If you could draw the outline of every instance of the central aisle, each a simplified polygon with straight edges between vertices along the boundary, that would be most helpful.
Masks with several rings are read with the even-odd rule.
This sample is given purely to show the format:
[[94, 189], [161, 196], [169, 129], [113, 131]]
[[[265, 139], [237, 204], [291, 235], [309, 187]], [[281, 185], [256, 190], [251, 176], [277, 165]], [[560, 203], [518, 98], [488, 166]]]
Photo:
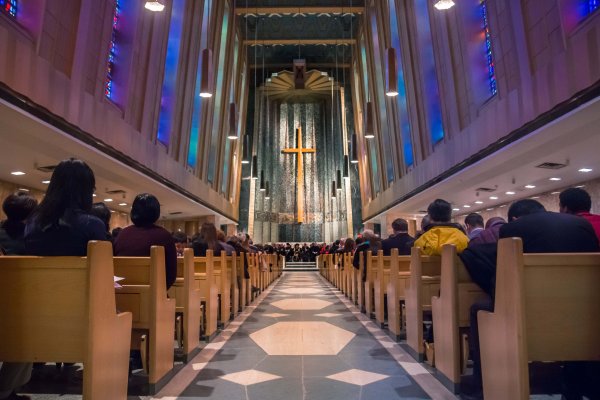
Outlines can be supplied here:
[[268, 289], [193, 360], [157, 395], [155, 399], [194, 398], [260, 400], [280, 399], [291, 400], [325, 399], [329, 400], [376, 399], [456, 399], [442, 385], [408, 355], [382, 331], [354, 308], [343, 296], [316, 273], [308, 272], [287, 272]]

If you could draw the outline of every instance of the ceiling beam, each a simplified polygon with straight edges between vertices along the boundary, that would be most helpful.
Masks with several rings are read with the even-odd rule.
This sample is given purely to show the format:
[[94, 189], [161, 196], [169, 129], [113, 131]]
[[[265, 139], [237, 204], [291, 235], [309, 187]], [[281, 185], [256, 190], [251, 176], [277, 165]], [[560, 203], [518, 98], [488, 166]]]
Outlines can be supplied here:
[[356, 39], [343, 38], [341, 39], [268, 39], [248, 40], [244, 40], [243, 43], [245, 46], [262, 45], [323, 45], [321, 44], [330, 45], [340, 45], [344, 44], [355, 45], [356, 43]]
[[342, 7], [338, 6], [318, 7], [305, 6], [303, 7], [236, 7], [235, 11], [237, 15], [256, 14], [254, 15], [267, 14], [311, 14], [344, 13], [362, 14], [364, 11], [364, 7]]
[[[250, 64], [249, 67], [251, 69], [268, 69], [283, 68], [283, 69], [287, 68], [291, 68], [292, 64], [291, 62], [287, 63], [271, 63], [263, 65], [261, 64]], [[336, 67], [336, 63], [328, 63], [312, 62], [308, 62], [307, 65], [307, 70], [318, 68], [332, 68]], [[351, 64], [345, 63], [338, 63], [337, 66], [339, 68], [349, 68]]]

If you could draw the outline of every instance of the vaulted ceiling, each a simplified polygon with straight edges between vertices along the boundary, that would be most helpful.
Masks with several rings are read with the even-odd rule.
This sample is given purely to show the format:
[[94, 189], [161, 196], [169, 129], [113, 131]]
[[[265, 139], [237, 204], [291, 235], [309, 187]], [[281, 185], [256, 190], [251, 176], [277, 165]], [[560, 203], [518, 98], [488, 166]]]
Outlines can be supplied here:
[[357, 35], [364, 7], [364, 0], [302, 0], [290, 0], [284, 2], [280, 0], [236, 0], [236, 12], [238, 21], [246, 46], [250, 68], [257, 68], [257, 84], [261, 84], [263, 80], [273, 72], [278, 72], [285, 69], [291, 70], [293, 59], [302, 58], [306, 60], [308, 70], [315, 69], [332, 72], [337, 68], [347, 67], [351, 57], [351, 47]]

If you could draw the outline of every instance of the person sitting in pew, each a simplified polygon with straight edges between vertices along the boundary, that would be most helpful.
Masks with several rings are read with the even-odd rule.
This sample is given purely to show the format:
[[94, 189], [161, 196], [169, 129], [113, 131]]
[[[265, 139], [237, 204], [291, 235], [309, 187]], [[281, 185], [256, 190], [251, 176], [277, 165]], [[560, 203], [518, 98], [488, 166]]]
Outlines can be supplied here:
[[600, 215], [590, 213], [592, 203], [590, 195], [584, 190], [580, 188], [569, 188], [559, 194], [559, 208], [560, 212], [579, 216], [584, 218], [591, 223], [597, 236], [600, 241]]
[[364, 266], [362, 276], [362, 282], [366, 281], [366, 262], [367, 252], [371, 250], [372, 255], [376, 255], [381, 248], [381, 240], [371, 229], [365, 229], [362, 234], [362, 242], [358, 245], [359, 240], [357, 239], [356, 243], [358, 244], [355, 250], [353, 260], [353, 265], [355, 269], [360, 269], [360, 254], [363, 253], [363, 258]]
[[[73, 158], [62, 161], [58, 164], [53, 173], [45, 197], [26, 223], [24, 231], [24, 255], [47, 256], [86, 256], [87, 250], [87, 241], [92, 240], [106, 240], [105, 227], [101, 220], [90, 214], [95, 186], [95, 178], [93, 172], [85, 162]], [[0, 371], [0, 399], [27, 399], [28, 397], [15, 394], [15, 390], [29, 381], [32, 369], [32, 363], [4, 363]]]
[[118, 236], [114, 244], [114, 256], [137, 257], [150, 257], [151, 246], [163, 246], [165, 250], [166, 288], [169, 289], [176, 280], [177, 268], [177, 254], [174, 240], [171, 234], [165, 229], [155, 224], [160, 216], [160, 204], [158, 200], [153, 194], [143, 193], [137, 195], [133, 202], [131, 210], [131, 219], [133, 224], [123, 229]]
[[399, 250], [399, 255], [410, 255], [413, 244], [415, 239], [408, 234], [408, 224], [406, 220], [401, 218], [397, 218], [392, 223], [393, 234], [386, 239], [382, 241], [382, 248], [385, 257], [391, 255], [391, 250], [395, 248]]
[[484, 231], [483, 229], [480, 233], [474, 237], [469, 241], [468, 247], [472, 247], [476, 245], [488, 243], [497, 243], [499, 238], [499, 233], [500, 229], [506, 222], [504, 218], [500, 217], [492, 217], [486, 222]]
[[101, 220], [102, 220], [105, 225], [107, 239], [112, 241], [112, 236], [110, 228], [111, 211], [104, 202], [97, 202], [92, 205], [91, 214], [97, 216]]
[[484, 225], [483, 218], [480, 214], [476, 213], [469, 213], [465, 218], [464, 223], [466, 227], [468, 239], [472, 240], [478, 236], [484, 229]]
[[214, 224], [206, 222], [202, 224], [199, 235], [192, 243], [193, 250], [196, 257], [206, 257], [206, 250], [212, 250], [214, 256], [220, 256], [221, 251], [223, 251], [223, 248], [218, 240], [217, 234], [217, 230]]
[[[514, 202], [509, 208], [508, 215], [509, 222], [501, 227], [499, 233], [499, 238], [519, 237], [523, 240], [523, 253], [563, 253], [596, 252], [600, 251], [598, 239], [591, 224], [586, 220], [577, 216], [546, 211], [542, 204], [532, 199], [525, 199]], [[483, 399], [480, 352], [478, 335], [477, 314], [479, 310], [493, 311], [494, 305], [493, 297], [494, 293], [491, 289], [491, 297], [472, 305], [470, 312], [470, 323], [469, 344], [471, 357], [473, 361], [473, 374], [471, 379], [464, 379], [465, 384], [461, 389], [463, 399]], [[582, 399], [581, 391], [583, 386], [580, 382], [574, 382], [581, 371], [580, 367], [572, 363], [566, 363], [564, 368], [565, 376], [565, 385], [564, 394], [567, 400], [576, 399]], [[482, 284], [473, 278], [483, 289], [495, 287], [495, 278], [496, 264], [493, 263], [493, 272], [489, 276], [490, 281]], [[468, 266], [469, 259], [461, 258], [470, 274], [473, 266]]]
[[[0, 224], [0, 247], [5, 255], [22, 255], [25, 251], [24, 237], [25, 221], [35, 209], [38, 203], [36, 199], [23, 192], [20, 192], [10, 195], [3, 201], [3, 210], [8, 218]], [[29, 381], [31, 373], [31, 363], [3, 363], [0, 369], [0, 399], [26, 399], [27, 397], [18, 395], [13, 391], [17, 388], [25, 384]]]
[[231, 256], [235, 251], [235, 248], [227, 243], [225, 234], [221, 229], [217, 229], [217, 239], [220, 245], [223, 249], [225, 252], [227, 256]]
[[440, 255], [443, 244], [455, 244], [459, 254], [468, 246], [468, 239], [460, 225], [451, 222], [452, 207], [450, 203], [442, 199], [437, 199], [429, 205], [427, 210], [431, 223], [424, 227], [425, 231], [414, 243], [414, 247], [420, 247], [423, 254], [428, 255]]

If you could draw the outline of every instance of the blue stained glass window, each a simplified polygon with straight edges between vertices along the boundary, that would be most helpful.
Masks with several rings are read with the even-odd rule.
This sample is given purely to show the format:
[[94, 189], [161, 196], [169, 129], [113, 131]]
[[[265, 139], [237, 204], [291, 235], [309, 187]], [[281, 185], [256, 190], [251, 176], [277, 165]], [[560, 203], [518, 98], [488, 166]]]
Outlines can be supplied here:
[[485, 56], [488, 72], [489, 90], [491, 95], [493, 96], [497, 94], [497, 86], [495, 70], [494, 58], [492, 48], [491, 37], [488, 18], [488, 13], [487, 9], [486, 0], [480, 0], [480, 9], [482, 21], [482, 28], [484, 36], [485, 50]]
[[16, 18], [18, 9], [18, 1], [16, 0], [0, 0], [0, 8], [3, 12], [11, 17]]
[[177, 81], [177, 74], [179, 61], [181, 38], [184, 16], [185, 0], [174, 0], [172, 4], [171, 19], [167, 47], [163, 84], [161, 98], [157, 137], [158, 141], [168, 146], [171, 134], [173, 122], [173, 113], [176, 102], [175, 92]]
[[118, 56], [118, 50], [117, 41], [121, 11], [121, 0], [115, 0], [115, 7], [113, 13], [111, 39], [109, 45], [109, 51], [106, 72], [105, 87], [104, 89], [105, 95], [108, 99], [113, 100], [114, 92], [114, 81], [115, 67]]
[[429, 0], [415, 0], [415, 8], [416, 24], [418, 40], [418, 51], [423, 85], [428, 125], [429, 125], [431, 141], [435, 144], [442, 140], [445, 136], [443, 125], [441, 105], [436, 69], [429, 14]]
[[584, 11], [584, 15], [586, 16], [591, 14], [597, 10], [600, 6], [600, 0], [583, 0], [582, 3]]
[[389, 0], [391, 36], [392, 47], [396, 50], [396, 61], [398, 80], [396, 101], [399, 112], [400, 132], [405, 166], [409, 167], [414, 164], [414, 156], [410, 120], [409, 115], [405, 81], [404, 76], [402, 58], [402, 52], [398, 27], [399, 22], [397, 16], [395, 4], [395, 0]]
[[[201, 87], [202, 70], [201, 59], [201, 51], [199, 57], [196, 74], [196, 81], [194, 93], [194, 100], [188, 152], [187, 165], [193, 168], [197, 167], [198, 157], [199, 137], [202, 118], [202, 102], [203, 98], [199, 95]], [[210, 7], [212, 6], [212, 0], [205, 0], [203, 13], [201, 39], [200, 50], [207, 48], [209, 20], [208, 21]]]

